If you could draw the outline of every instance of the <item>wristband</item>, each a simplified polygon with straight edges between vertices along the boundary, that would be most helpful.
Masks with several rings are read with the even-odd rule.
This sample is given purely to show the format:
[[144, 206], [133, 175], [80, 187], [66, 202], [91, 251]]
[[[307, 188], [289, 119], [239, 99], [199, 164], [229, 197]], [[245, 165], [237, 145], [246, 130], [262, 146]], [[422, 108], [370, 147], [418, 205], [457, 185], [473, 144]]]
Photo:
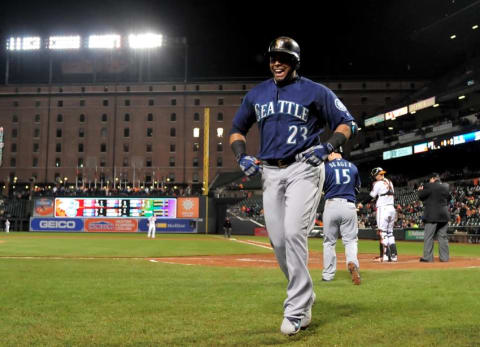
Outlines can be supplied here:
[[231, 147], [237, 161], [239, 161], [245, 154], [246, 156], [246, 145], [245, 141], [239, 140], [235, 140], [231, 145]]

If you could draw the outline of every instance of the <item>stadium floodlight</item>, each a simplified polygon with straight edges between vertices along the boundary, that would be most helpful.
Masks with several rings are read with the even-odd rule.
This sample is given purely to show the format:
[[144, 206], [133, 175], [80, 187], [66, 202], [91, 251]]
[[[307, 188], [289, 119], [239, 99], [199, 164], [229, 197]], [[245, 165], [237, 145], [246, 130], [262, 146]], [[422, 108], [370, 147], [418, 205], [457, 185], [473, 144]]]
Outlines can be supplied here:
[[455, 39], [456, 37], [456, 35], [454, 34], [450, 36], [450, 39]]
[[120, 48], [121, 46], [121, 36], [119, 35], [93, 35], [89, 36], [88, 44], [88, 48], [93, 49], [113, 49]]
[[472, 26], [473, 31], [474, 30], [478, 29], [479, 26], [477, 25], [473, 25], [475, 26]]
[[466, 96], [464, 95], [460, 95], [462, 96], [458, 96], [459, 101], [460, 100], [465, 99]]
[[163, 35], [150, 33], [146, 33], [144, 34], [130, 34], [128, 39], [130, 48], [135, 49], [140, 49], [157, 48], [162, 46], [163, 42]]
[[79, 49], [80, 47], [81, 40], [80, 36], [53, 36], [49, 37], [49, 43], [48, 48], [53, 50], [68, 49]]
[[39, 37], [10, 37], [7, 41], [7, 50], [13, 51], [26, 50], [39, 50], [41, 45], [41, 38]]

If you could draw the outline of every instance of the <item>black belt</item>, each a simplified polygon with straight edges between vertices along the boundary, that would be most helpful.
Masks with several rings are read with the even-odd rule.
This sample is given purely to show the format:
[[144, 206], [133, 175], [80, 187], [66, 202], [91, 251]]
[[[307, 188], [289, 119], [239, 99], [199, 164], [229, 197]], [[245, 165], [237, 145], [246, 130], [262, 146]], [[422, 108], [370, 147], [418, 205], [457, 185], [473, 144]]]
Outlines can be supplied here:
[[296, 160], [295, 156], [293, 156], [283, 159], [271, 159], [263, 160], [263, 162], [267, 164], [267, 165], [280, 167], [280, 168], [289, 166], [291, 164], [295, 162]]
[[352, 200], [347, 199], [343, 198], [329, 198], [328, 200], [327, 198], [327, 202], [329, 200], [343, 202], [354, 203], [354, 204], [356, 203]]

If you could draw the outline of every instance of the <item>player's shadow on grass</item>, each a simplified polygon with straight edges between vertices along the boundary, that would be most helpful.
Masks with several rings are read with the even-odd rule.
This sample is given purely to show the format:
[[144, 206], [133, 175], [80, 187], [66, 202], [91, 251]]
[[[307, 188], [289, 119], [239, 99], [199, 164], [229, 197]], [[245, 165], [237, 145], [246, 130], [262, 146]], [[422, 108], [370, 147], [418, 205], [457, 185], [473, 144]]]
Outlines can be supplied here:
[[345, 318], [356, 316], [360, 311], [366, 309], [362, 305], [354, 303], [339, 304], [335, 303], [322, 302], [315, 305], [312, 311], [312, 321], [310, 325], [307, 329], [301, 330], [298, 334], [291, 336], [285, 336], [281, 334], [279, 330], [271, 331], [263, 331], [251, 332], [254, 334], [264, 334], [268, 335], [262, 341], [262, 345], [290, 345], [296, 342], [307, 341], [311, 342], [311, 338], [315, 336], [315, 340], [319, 336], [321, 336], [321, 331], [326, 323], [334, 321], [338, 322]]

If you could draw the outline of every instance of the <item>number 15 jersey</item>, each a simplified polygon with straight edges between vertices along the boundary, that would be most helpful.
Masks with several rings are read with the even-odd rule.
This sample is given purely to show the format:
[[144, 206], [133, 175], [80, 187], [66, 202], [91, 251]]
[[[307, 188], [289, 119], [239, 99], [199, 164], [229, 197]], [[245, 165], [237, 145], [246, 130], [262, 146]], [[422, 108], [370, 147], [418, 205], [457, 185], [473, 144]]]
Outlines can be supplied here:
[[360, 189], [361, 183], [357, 167], [352, 163], [344, 159], [336, 159], [334, 160], [325, 162], [325, 176], [324, 191], [326, 200], [332, 198], [343, 198], [355, 203], [356, 201], [356, 190]]

